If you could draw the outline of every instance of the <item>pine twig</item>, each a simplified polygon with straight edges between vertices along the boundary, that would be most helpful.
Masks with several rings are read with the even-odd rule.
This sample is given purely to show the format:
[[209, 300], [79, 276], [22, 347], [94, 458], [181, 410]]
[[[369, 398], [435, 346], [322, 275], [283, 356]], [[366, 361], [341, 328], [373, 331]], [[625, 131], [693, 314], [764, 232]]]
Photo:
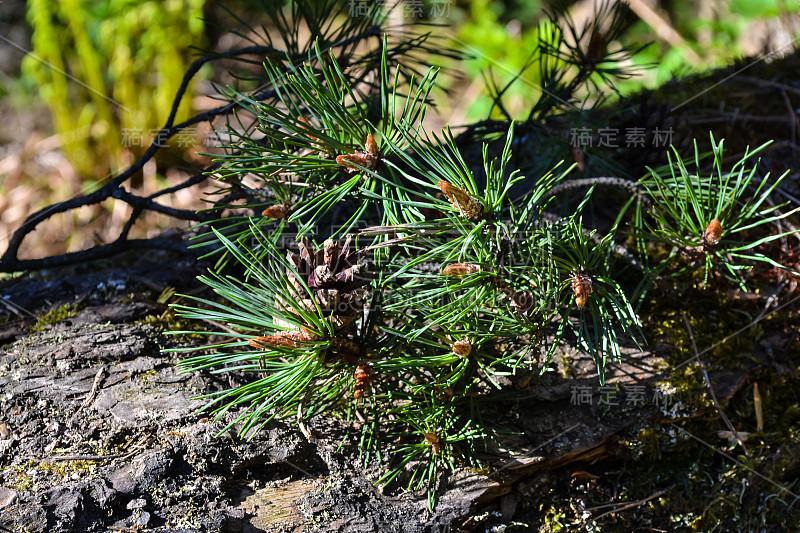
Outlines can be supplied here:
[[594, 185], [619, 187], [631, 193], [640, 202], [646, 205], [650, 203], [650, 200], [638, 183], [627, 179], [616, 177], [591, 177], [566, 181], [550, 189], [545, 198], [557, 195], [568, 190], [587, 187]]
[[640, 506], [652, 500], [661, 496], [675, 487], [675, 483], [668, 487], [657, 492], [643, 499], [632, 502], [606, 505], [587, 509], [590, 512], [604, 507], [611, 506], [620, 505], [620, 507], [610, 510], [596, 517], [592, 518], [592, 523], [610, 514], [613, 514]]
[[81, 405], [79, 411], [89, 406], [94, 400], [97, 394], [98, 389], [101, 382], [105, 374], [106, 370], [106, 366], [102, 365], [99, 369], [96, 374], [90, 391]]
[[696, 359], [701, 370], [706, 384], [711, 396], [712, 400], [724, 422], [738, 443], [742, 448], [745, 455], [749, 460], [749, 455], [744, 441], [736, 430], [719, 403], [716, 396], [706, 370], [699, 354], [688, 318], [685, 312], [681, 313], [688, 332], [690, 340], [692, 344]]

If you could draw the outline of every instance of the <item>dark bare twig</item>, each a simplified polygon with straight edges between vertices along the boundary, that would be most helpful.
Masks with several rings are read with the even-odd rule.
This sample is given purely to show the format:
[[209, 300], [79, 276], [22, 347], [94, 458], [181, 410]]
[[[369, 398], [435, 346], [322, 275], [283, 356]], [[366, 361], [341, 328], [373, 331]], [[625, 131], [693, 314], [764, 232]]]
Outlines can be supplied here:
[[675, 487], [675, 485], [673, 484], [668, 487], [651, 495], [646, 498], [632, 502], [621, 502], [617, 504], [609, 504], [588, 509], [586, 510], [589, 511], [596, 510], [605, 507], [619, 505], [619, 506], [596, 517], [592, 518], [592, 522], [595, 522], [601, 518], [611, 514], [623, 511], [640, 506], [652, 500], [661, 496]]
[[37, 259], [23, 260], [12, 257], [7, 260], [0, 260], [0, 272], [14, 272], [28, 270], [34, 270], [69, 265], [108, 257], [131, 250], [142, 249], [164, 250], [184, 254], [190, 253], [185, 243], [179, 241], [166, 238], [136, 239], [119, 239], [108, 244], [96, 246], [85, 250]]
[[96, 455], [75, 455], [53, 456], [48, 459], [51, 461], [107, 461], [117, 459], [126, 459], [135, 455], [141, 451], [141, 447], [132, 451], [122, 454]]
[[[184, 210], [175, 210], [152, 201], [155, 197], [202, 182], [211, 168], [201, 171], [179, 185], [146, 198], [136, 197], [120, 187], [153, 158], [164, 142], [180, 131], [196, 123], [212, 120], [218, 116], [226, 114], [236, 107], [237, 102], [232, 102], [197, 115], [177, 125], [173, 124], [177, 111], [190, 82], [204, 64], [216, 59], [234, 57], [245, 54], [278, 52], [269, 46], [251, 46], [230, 51], [226, 53], [204, 56], [194, 61], [184, 74], [181, 85], [174, 98], [169, 118], [141, 157], [124, 171], [94, 192], [51, 205], [28, 216], [21, 226], [11, 236], [7, 250], [0, 259], [0, 271], [7, 272], [45, 268], [70, 264], [109, 256], [131, 248], [147, 247], [185, 251], [186, 247], [176, 247], [174, 243], [168, 245], [160, 239], [148, 239], [135, 242], [127, 239], [128, 231], [143, 210], [153, 210], [188, 220], [199, 221], [210, 219], [210, 214], [199, 214]], [[54, 215], [85, 206], [101, 203], [109, 198], [120, 199], [133, 206], [134, 210], [120, 236], [111, 244], [96, 246], [86, 250], [38, 259], [18, 260], [18, 252], [24, 238], [42, 222]], [[262, 91], [252, 96], [253, 99], [264, 99], [272, 95], [274, 91]]]
[[[204, 182], [209, 174], [221, 166], [218, 162], [201, 170], [180, 184], [162, 190], [145, 197], [138, 196], [122, 188], [123, 184], [144, 167], [155, 155], [165, 142], [179, 132], [195, 124], [212, 120], [231, 113], [241, 103], [236, 100], [196, 115], [178, 124], [174, 123], [179, 106], [193, 78], [206, 63], [216, 60], [254, 54], [270, 54], [295, 59], [285, 52], [269, 46], [255, 45], [203, 56], [193, 61], [184, 74], [181, 84], [174, 98], [169, 117], [143, 155], [129, 167], [94, 192], [50, 205], [28, 216], [19, 228], [10, 236], [8, 247], [0, 258], [0, 272], [11, 272], [56, 267], [107, 257], [132, 249], [145, 248], [168, 250], [183, 253], [189, 253], [187, 246], [183, 243], [163, 238], [141, 239], [129, 239], [128, 235], [135, 222], [144, 211], [158, 212], [178, 219], [199, 222], [212, 220], [215, 214], [172, 208], [155, 202], [155, 198]], [[110, 197], [127, 203], [133, 207], [133, 211], [117, 239], [108, 244], [99, 245], [85, 250], [36, 259], [19, 259], [19, 250], [25, 237], [36, 229], [38, 225], [54, 215], [82, 207], [101, 203]], [[344, 47], [370, 37], [380, 36], [381, 28], [374, 24], [358, 34], [327, 45], [326, 50]], [[262, 101], [276, 95], [275, 90], [262, 89], [246, 97], [251, 101]]]
[[94, 400], [97, 394], [98, 389], [101, 382], [105, 374], [106, 370], [106, 366], [102, 365], [96, 374], [90, 391], [80, 406], [79, 411], [84, 408], [88, 407]]
[[649, 197], [647, 197], [642, 188], [638, 183], [627, 179], [616, 177], [592, 177], [590, 178], [577, 179], [566, 181], [550, 189], [547, 193], [545, 197], [550, 197], [572, 189], [590, 187], [593, 185], [618, 187], [627, 191], [641, 203], [646, 205], [650, 203]]
[[179, 209], [166, 206], [152, 201], [150, 196], [146, 198], [131, 193], [121, 188], [114, 191], [112, 197], [122, 201], [141, 211], [145, 210], [149, 210], [167, 215], [176, 219], [194, 221], [201, 221], [207, 219], [207, 215], [201, 215], [193, 210]]

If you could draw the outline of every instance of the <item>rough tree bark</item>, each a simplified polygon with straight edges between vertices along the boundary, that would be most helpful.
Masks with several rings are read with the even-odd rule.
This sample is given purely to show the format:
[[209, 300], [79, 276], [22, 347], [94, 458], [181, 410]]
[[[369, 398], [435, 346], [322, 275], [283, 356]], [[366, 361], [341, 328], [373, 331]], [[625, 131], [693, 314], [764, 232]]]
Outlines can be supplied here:
[[[179, 374], [176, 354], [162, 353], [160, 349], [187, 343], [164, 336], [162, 315], [167, 309], [153, 300], [168, 285], [185, 292], [197, 289], [194, 277], [200, 269], [189, 261], [176, 264], [172, 257], [153, 258], [145, 263], [33, 275], [10, 282], [0, 289], [6, 321], [0, 328], [3, 345], [0, 360], [0, 465], [0, 525], [12, 531], [40, 532], [161, 531], [179, 532], [336, 531], [387, 531], [408, 532], [470, 530], [476, 513], [494, 510], [510, 517], [517, 503], [552, 470], [593, 462], [616, 454], [614, 436], [627, 427], [660, 414], [651, 396], [640, 402], [628, 402], [620, 395], [614, 408], [599, 403], [593, 365], [574, 354], [560, 354], [561, 370], [570, 378], [552, 374], [539, 384], [513, 383], [525, 399], [498, 405], [498, 419], [518, 432], [484, 454], [488, 472], [460, 471], [441, 482], [445, 489], [433, 513], [428, 511], [424, 496], [395, 491], [383, 492], [372, 483], [379, 472], [361, 468], [352, 441], [340, 447], [348, 426], [339, 419], [319, 418], [309, 427], [313, 437], [309, 442], [296, 428], [275, 421], [248, 442], [230, 434], [215, 436], [221, 426], [196, 411], [203, 403], [193, 397], [229, 385], [209, 373]], [[611, 369], [608, 380], [649, 387], [659, 376], [652, 370], [658, 356], [631, 350], [625, 363]], [[33, 321], [25, 312], [78, 301], [81, 311], [36, 333], [27, 332]], [[587, 387], [594, 392], [593, 405], [575, 405], [575, 387]], [[724, 397], [737, 387], [738, 377], [725, 375], [728, 391], [717, 391]], [[166, 260], [178, 267], [165, 271], [159, 268]], [[191, 341], [199, 345], [210, 341], [204, 338]]]

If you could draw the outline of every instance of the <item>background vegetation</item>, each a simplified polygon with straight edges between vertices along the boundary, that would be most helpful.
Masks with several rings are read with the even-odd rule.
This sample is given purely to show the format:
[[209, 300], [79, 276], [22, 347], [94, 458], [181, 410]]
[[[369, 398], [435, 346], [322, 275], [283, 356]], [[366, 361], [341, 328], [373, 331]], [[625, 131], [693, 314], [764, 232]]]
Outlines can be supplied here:
[[[192, 46], [220, 50], [245, 39], [222, 29], [239, 24], [218, 4], [201, 0], [131, 1], [36, 0], [29, 2], [6, 0], [0, 13], [0, 66], [0, 116], [6, 126], [0, 134], [0, 243], [31, 211], [97, 187], [113, 171], [136, 156], [161, 124], [181, 74], [193, 55]], [[443, 76], [439, 83], [448, 90], [448, 98], [440, 98], [438, 114], [453, 126], [498, 115], [484, 77], [501, 88], [521, 73], [520, 79], [507, 89], [504, 105], [515, 119], [536, 100], [537, 71], [530, 67], [531, 54], [548, 9], [565, 8], [580, 26], [592, 12], [592, 2], [540, 2], [473, 0], [429, 0], [408, 2], [400, 17], [438, 25], [427, 29], [448, 37], [454, 46], [473, 56], [457, 68], [465, 77]], [[632, 60], [639, 65], [655, 65], [640, 76], [616, 84], [623, 95], [662, 83], [677, 75], [726, 64], [746, 54], [788, 53], [798, 27], [798, 2], [790, 0], [761, 0], [757, 1], [663, 2], [656, 6], [654, 19], [639, 2], [633, 2], [632, 27], [618, 47], [654, 43]], [[26, 243], [29, 256], [41, 256], [68, 250], [72, 251], [115, 238], [127, 217], [127, 207], [110, 204], [54, 218]], [[196, 152], [209, 150], [215, 144], [206, 126], [172, 144], [170, 156], [161, 156], [161, 163], [146, 166], [137, 182], [146, 192], [180, 180], [179, 164], [207, 162]], [[200, 82], [194, 100], [187, 98], [181, 114], [214, 106], [212, 86]], [[168, 229], [173, 222], [162, 216], [147, 216], [131, 233], [141, 237]], [[231, 1], [224, 6], [245, 18], [259, 12], [251, 2]], [[175, 202], [175, 207], [200, 206], [198, 193], [183, 192]], [[205, 79], [225, 83], [233, 81], [224, 65], [217, 71], [206, 70]]]
[[[119, 170], [137, 158], [154, 137], [150, 130], [159, 128], [167, 119], [174, 96], [181, 83], [181, 77], [175, 74], [184, 70], [189, 58], [190, 47], [204, 45], [202, 13], [204, 0], [179, 0], [153, 1], [111, 0], [104, 2], [81, 2], [77, 0], [33, 0], [28, 3], [27, 19], [33, 29], [32, 50], [23, 60], [22, 74], [31, 80], [51, 111], [56, 133], [62, 137], [64, 150], [77, 172], [91, 180]], [[191, 110], [191, 102], [187, 100], [181, 107], [178, 118], [185, 118]]]

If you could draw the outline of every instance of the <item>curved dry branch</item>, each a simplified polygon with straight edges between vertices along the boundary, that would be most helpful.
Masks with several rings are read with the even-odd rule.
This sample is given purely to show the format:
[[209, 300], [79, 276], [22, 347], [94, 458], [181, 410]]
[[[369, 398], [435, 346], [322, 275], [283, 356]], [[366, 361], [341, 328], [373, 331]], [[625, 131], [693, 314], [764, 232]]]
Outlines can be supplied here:
[[[289, 54], [269, 46], [255, 45], [207, 55], [194, 60], [185, 72], [180, 86], [175, 95], [168, 119], [140, 158], [121, 173], [93, 192], [50, 205], [28, 216], [10, 237], [8, 247], [0, 258], [0, 272], [11, 272], [56, 267], [106, 257], [134, 248], [150, 248], [165, 249], [188, 253], [187, 246], [172, 240], [159, 238], [132, 240], [128, 238], [129, 232], [138, 217], [145, 211], [159, 212], [180, 220], [203, 222], [213, 219], [212, 213], [173, 208], [154, 202], [155, 198], [201, 183], [221, 165], [215, 163], [201, 170], [179, 184], [156, 192], [146, 197], [138, 196], [124, 189], [122, 185], [145, 166], [155, 155], [165, 142], [179, 132], [197, 123], [209, 121], [232, 112], [240, 103], [236, 100], [198, 114], [178, 124], [174, 124], [178, 108], [193, 78], [205, 64], [213, 60], [231, 58], [253, 54], [271, 54], [293, 59]], [[34, 231], [39, 224], [55, 215], [86, 206], [98, 204], [110, 198], [124, 201], [133, 207], [133, 211], [117, 239], [111, 243], [92, 247], [86, 250], [35, 259], [19, 259], [19, 251], [25, 237]], [[371, 25], [364, 32], [330, 44], [328, 50], [345, 46], [366, 38], [380, 36], [380, 27]], [[250, 100], [262, 101], [276, 95], [274, 90], [261, 88], [249, 96]]]
[[581, 188], [587, 188], [593, 186], [607, 186], [620, 188], [627, 191], [641, 203], [647, 205], [651, 203], [642, 186], [637, 182], [623, 178], [615, 177], [591, 177], [566, 181], [550, 189], [544, 197], [547, 198], [560, 194], [566, 191]]

